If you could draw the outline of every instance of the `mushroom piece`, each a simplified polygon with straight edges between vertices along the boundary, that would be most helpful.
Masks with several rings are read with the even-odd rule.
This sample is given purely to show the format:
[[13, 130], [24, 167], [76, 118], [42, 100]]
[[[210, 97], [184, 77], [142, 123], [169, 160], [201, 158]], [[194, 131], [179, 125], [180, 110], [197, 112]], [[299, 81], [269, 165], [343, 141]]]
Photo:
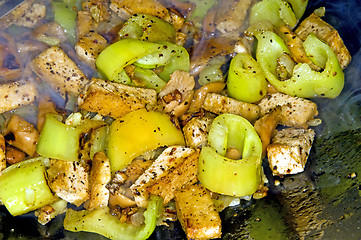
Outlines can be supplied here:
[[195, 81], [193, 76], [186, 72], [178, 70], [171, 74], [170, 79], [160, 92], [158, 96], [161, 100], [163, 104], [163, 111], [171, 114], [177, 117], [179, 117], [185, 113], [188, 109], [190, 105], [194, 93], [193, 89], [195, 85]]
[[17, 50], [17, 46], [14, 39], [8, 34], [0, 31], [0, 80], [3, 81], [9, 81], [17, 79], [21, 77], [22, 75], [22, 70], [23, 68], [21, 64], [19, 56]]
[[39, 137], [39, 133], [36, 129], [33, 124], [31, 124], [26, 121], [21, 117], [17, 115], [13, 115], [8, 122], [4, 133], [7, 143], [23, 151], [30, 156], [34, 155], [36, 151], [36, 145], [38, 141]]

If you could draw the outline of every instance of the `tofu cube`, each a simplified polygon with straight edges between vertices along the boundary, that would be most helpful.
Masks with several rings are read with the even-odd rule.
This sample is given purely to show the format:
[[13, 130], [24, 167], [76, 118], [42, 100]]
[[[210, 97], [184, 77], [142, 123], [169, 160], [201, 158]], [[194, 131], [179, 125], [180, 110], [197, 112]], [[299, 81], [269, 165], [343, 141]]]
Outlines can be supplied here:
[[280, 120], [280, 124], [291, 127], [308, 128], [308, 122], [318, 115], [317, 105], [311, 101], [301, 98], [297, 97], [293, 97], [282, 93], [277, 93], [271, 94], [263, 98], [259, 104], [261, 117], [272, 111], [278, 107], [282, 107], [282, 110]]
[[176, 191], [175, 196], [175, 200], [178, 220], [181, 222], [182, 227], [186, 234], [188, 239], [206, 239], [221, 238], [221, 220], [218, 212], [217, 212], [209, 191], [200, 185], [192, 185], [183, 189]]
[[289, 128], [278, 131], [272, 140], [272, 142], [267, 148], [267, 154], [270, 167], [274, 175], [279, 175], [294, 174], [298, 173], [303, 172], [311, 149], [315, 134], [315, 132], [311, 129], [302, 129]]

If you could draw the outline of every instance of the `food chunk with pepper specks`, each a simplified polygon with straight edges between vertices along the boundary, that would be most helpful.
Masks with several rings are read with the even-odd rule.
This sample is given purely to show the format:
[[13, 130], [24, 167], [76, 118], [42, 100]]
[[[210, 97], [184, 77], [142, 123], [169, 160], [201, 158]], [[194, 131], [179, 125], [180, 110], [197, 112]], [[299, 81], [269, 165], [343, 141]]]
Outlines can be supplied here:
[[302, 21], [295, 31], [296, 34], [303, 40], [305, 40], [309, 34], [313, 33], [320, 39], [328, 44], [333, 50], [336, 54], [340, 64], [343, 69], [350, 63], [352, 57], [345, 45], [337, 30], [327, 23], [314, 13], [313, 13], [308, 17]]
[[186, 234], [188, 239], [206, 239], [221, 238], [221, 220], [218, 212], [217, 212], [212, 199], [211, 198], [209, 191], [200, 185], [192, 185], [183, 189], [176, 191], [175, 196], [175, 200], [178, 220], [181, 222], [182, 227]]
[[186, 142], [187, 146], [195, 148], [201, 147], [206, 145], [207, 143], [207, 139], [209, 130], [213, 119], [210, 117], [195, 117], [190, 120], [183, 128], [184, 135]]
[[31, 81], [25, 80], [20, 80], [22, 81], [13, 82], [0, 85], [0, 113], [2, 113], [16, 109], [22, 106], [27, 105], [33, 103], [36, 98], [38, 93], [37, 94], [36, 84]]
[[229, 113], [239, 115], [247, 119], [248, 121], [253, 122], [259, 117], [260, 111], [260, 107], [257, 105], [245, 102], [239, 101], [235, 99], [219, 94], [215, 93], [208, 93], [204, 101], [203, 106], [204, 109], [210, 112], [217, 114]]
[[152, 15], [161, 18], [168, 20], [170, 17], [168, 10], [158, 1], [156, 0], [111, 0], [110, 9], [114, 11], [116, 13], [122, 18], [128, 19], [131, 15], [139, 13]]
[[96, 63], [96, 59], [101, 51], [105, 49], [108, 45], [107, 40], [99, 34], [95, 32], [89, 32], [86, 34], [81, 38], [79, 40], [75, 46], [75, 48], [78, 58], [94, 69], [96, 68], [95, 61]]
[[101, 79], [94, 78], [85, 88], [78, 101], [80, 108], [87, 111], [99, 113], [100, 115], [113, 117], [114, 119], [136, 110], [155, 105], [157, 101], [157, 92], [153, 89], [149, 89], [129, 86], [124, 84], [107, 82]]
[[282, 107], [280, 122], [281, 125], [285, 125], [291, 127], [295, 127], [308, 128], [308, 122], [318, 115], [317, 105], [309, 100], [297, 97], [293, 97], [282, 93], [276, 93], [268, 95], [262, 99], [259, 105], [261, 109], [261, 116], [263, 116], [277, 108]]
[[267, 148], [267, 154], [270, 167], [274, 175], [279, 175], [294, 174], [298, 173], [303, 172], [307, 161], [312, 144], [314, 139], [315, 133], [312, 129], [302, 129], [289, 128], [278, 131], [272, 140], [272, 142]]
[[47, 170], [48, 180], [49, 185], [52, 191], [59, 197], [64, 200], [77, 206], [79, 206], [87, 200], [89, 199], [89, 174], [83, 166], [79, 162], [65, 161], [61, 160], [51, 159], [49, 169]]
[[54, 89], [58, 92], [65, 98], [67, 94], [78, 95], [88, 81], [86, 77], [76, 64], [60, 47], [55, 46], [47, 49], [40, 54], [34, 59], [32, 63], [32, 67], [34, 71], [42, 80], [46, 82]]
[[90, 173], [89, 184], [90, 198], [87, 204], [86, 208], [90, 210], [102, 207], [108, 206], [109, 196], [109, 190], [105, 187], [111, 179], [111, 173], [109, 160], [104, 152], [97, 152], [94, 156], [92, 161], [92, 165]]
[[165, 149], [162, 153], [153, 163], [136, 181], [130, 188], [134, 196], [136, 204], [141, 207], [146, 207], [150, 195], [157, 195], [164, 198], [164, 205], [174, 198], [175, 191], [185, 186], [195, 183], [197, 180], [197, 172], [199, 151], [194, 149], [182, 146], [172, 146]]

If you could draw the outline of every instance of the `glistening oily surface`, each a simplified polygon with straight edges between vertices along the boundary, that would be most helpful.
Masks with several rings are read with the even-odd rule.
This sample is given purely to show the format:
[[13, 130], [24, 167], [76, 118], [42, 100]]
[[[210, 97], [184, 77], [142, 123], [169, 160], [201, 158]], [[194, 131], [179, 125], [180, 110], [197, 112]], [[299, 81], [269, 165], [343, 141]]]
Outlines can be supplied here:
[[[271, 186], [268, 198], [253, 202], [244, 202], [238, 207], [230, 208], [222, 212], [224, 239], [276, 239], [297, 239], [301, 237], [307, 239], [360, 239], [361, 235], [360, 224], [361, 210], [359, 209], [360, 203], [360, 182], [361, 166], [360, 131], [351, 129], [357, 129], [361, 127], [360, 100], [361, 86], [359, 82], [361, 68], [359, 63], [361, 56], [360, 48], [361, 24], [360, 7], [358, 0], [348, 1], [331, 0], [327, 1], [315, 1], [309, 0], [309, 6], [312, 10], [319, 6], [326, 6], [326, 15], [325, 19], [339, 31], [353, 57], [352, 61], [345, 71], [346, 77], [346, 85], [340, 96], [334, 100], [316, 100], [323, 124], [315, 129], [318, 134], [306, 172], [301, 174], [281, 179], [281, 186]], [[13, 218], [3, 209], [0, 216], [1, 220], [0, 238], [9, 239], [24, 237], [23, 239], [94, 239], [106, 239], [101, 236], [89, 233], [78, 233], [64, 232], [62, 228], [62, 217], [58, 217], [46, 226], [42, 226], [30, 215]], [[151, 238], [156, 239], [184, 239], [184, 235], [179, 225], [176, 223], [171, 225], [170, 229], [158, 228]], [[270, 231], [264, 232], [265, 226]]]

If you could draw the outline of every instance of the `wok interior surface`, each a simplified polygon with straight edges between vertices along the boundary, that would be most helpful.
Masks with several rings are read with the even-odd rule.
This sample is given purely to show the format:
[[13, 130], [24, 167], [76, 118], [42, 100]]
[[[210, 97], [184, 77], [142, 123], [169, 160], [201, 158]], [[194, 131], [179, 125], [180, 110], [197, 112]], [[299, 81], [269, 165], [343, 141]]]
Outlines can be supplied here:
[[[264, 199], [252, 201], [242, 201], [239, 206], [227, 208], [221, 213], [224, 239], [361, 239], [361, 233], [361, 129], [361, 50], [361, 5], [358, 0], [310, 0], [308, 10], [304, 16], [308, 16], [313, 10], [321, 6], [326, 6], [326, 13], [325, 20], [337, 29], [352, 55], [353, 59], [345, 71], [346, 86], [340, 96], [333, 100], [323, 99], [316, 99], [322, 121], [321, 125], [315, 128], [317, 135], [306, 169], [305, 173], [279, 178], [273, 178], [268, 168], [268, 164], [264, 162], [265, 171], [270, 183], [269, 195]], [[38, 224], [31, 214], [18, 217], [11, 217], [4, 207], [1, 207], [0, 218], [0, 239], [11, 239], [23, 237], [22, 239], [106, 239], [99, 235], [88, 233], [73, 233], [63, 230], [62, 226], [63, 216], [58, 217], [45, 226]], [[158, 227], [150, 239], [186, 239], [179, 222], [169, 223], [169, 227]], [[280, 180], [280, 185], [274, 186], [274, 180]]]

